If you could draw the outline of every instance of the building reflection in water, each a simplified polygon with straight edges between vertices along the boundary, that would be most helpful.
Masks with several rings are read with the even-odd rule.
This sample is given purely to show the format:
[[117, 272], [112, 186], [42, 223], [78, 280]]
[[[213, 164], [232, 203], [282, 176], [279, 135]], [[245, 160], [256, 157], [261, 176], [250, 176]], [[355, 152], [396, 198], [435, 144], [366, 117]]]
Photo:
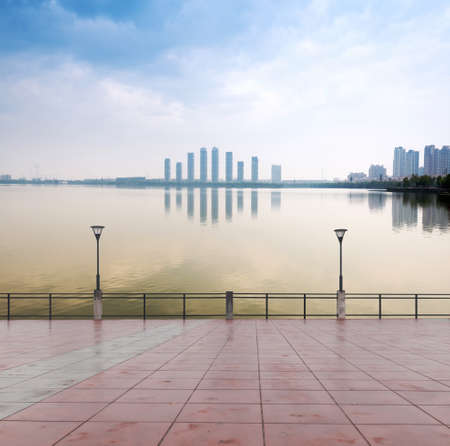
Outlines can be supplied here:
[[171, 195], [170, 188], [165, 188], [164, 195], [164, 204], [166, 213], [170, 212], [171, 204]]
[[231, 220], [232, 218], [232, 202], [233, 204], [232, 195], [232, 190], [230, 189], [226, 189], [225, 194], [225, 204], [226, 218], [227, 220]]
[[192, 188], [188, 188], [187, 191], [187, 212], [188, 218], [192, 219], [194, 215], [194, 189]]
[[448, 230], [450, 213], [450, 205], [446, 203], [440, 201], [435, 194], [429, 194], [426, 198], [426, 200], [423, 205], [422, 218], [422, 226], [423, 230], [427, 232], [431, 232], [435, 229], [438, 229], [445, 233]]
[[272, 191], [271, 194], [271, 209], [274, 210], [279, 210], [281, 207], [281, 192], [279, 191]]
[[251, 193], [251, 213], [253, 217], [257, 217], [258, 213], [258, 191], [256, 190], [252, 190]]
[[397, 193], [392, 193], [392, 224], [393, 228], [398, 229], [402, 228], [404, 226], [410, 227], [412, 226], [416, 226], [418, 221], [418, 205], [416, 200], [409, 197], [409, 194]]
[[237, 206], [238, 212], [242, 212], [243, 211], [244, 201], [243, 191], [242, 190], [238, 190], [237, 193]]
[[200, 191], [200, 220], [202, 223], [206, 222], [207, 218], [207, 189], [205, 188], [201, 188]]
[[217, 188], [212, 188], [211, 191], [211, 217], [212, 223], [216, 223], [218, 222], [219, 214], [219, 192]]
[[180, 188], [177, 188], [176, 193], [176, 205], [177, 209], [180, 209], [182, 206], [182, 192]]
[[368, 197], [368, 204], [370, 211], [375, 212], [381, 211], [385, 208], [387, 199], [387, 193], [385, 192], [369, 192]]
[[367, 198], [368, 194], [367, 193], [359, 192], [352, 192], [354, 191], [347, 193], [347, 197], [350, 203], [354, 203], [355, 204], [364, 202]]

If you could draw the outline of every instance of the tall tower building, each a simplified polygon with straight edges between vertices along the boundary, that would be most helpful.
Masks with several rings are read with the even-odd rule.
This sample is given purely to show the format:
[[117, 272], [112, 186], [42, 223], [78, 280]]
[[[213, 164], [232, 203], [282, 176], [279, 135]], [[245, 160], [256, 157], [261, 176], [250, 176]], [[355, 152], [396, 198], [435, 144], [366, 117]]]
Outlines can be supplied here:
[[200, 181], [205, 182], [207, 181], [207, 149], [205, 148], [201, 148], [200, 151]]
[[253, 156], [251, 159], [251, 178], [252, 182], [257, 182], [259, 178], [259, 173], [258, 158], [257, 156]]
[[401, 178], [406, 176], [406, 152], [404, 148], [400, 146], [401, 147], [396, 147], [394, 150], [393, 173], [393, 177], [397, 178]]
[[182, 180], [182, 164], [181, 162], [177, 162], [176, 165], [176, 180], [177, 182], [181, 182]]
[[237, 181], [239, 182], [243, 182], [244, 180], [244, 162], [242, 161], [238, 161], [237, 164]]
[[231, 152], [226, 152], [226, 180], [227, 182], [231, 182], [233, 179], [233, 153]]
[[418, 175], [419, 171], [419, 151], [409, 150], [406, 154], [406, 167], [405, 176], [409, 177], [413, 175]]
[[281, 165], [272, 165], [271, 174], [272, 183], [281, 183]]
[[439, 174], [443, 176], [450, 174], [450, 146], [443, 146], [441, 150], [440, 149], [439, 166]]
[[164, 161], [164, 175], [165, 181], [170, 181], [171, 177], [171, 160], [168, 158], [167, 157]]
[[218, 148], [214, 147], [212, 148], [211, 157], [211, 181], [217, 183], [219, 179], [219, 155]]
[[194, 154], [195, 153], [191, 152], [187, 154], [187, 178], [190, 182], [194, 181], [195, 175], [194, 155]]
[[426, 145], [424, 149], [424, 175], [427, 175], [432, 176], [435, 174], [433, 170], [434, 170], [434, 161], [436, 149], [434, 145]]

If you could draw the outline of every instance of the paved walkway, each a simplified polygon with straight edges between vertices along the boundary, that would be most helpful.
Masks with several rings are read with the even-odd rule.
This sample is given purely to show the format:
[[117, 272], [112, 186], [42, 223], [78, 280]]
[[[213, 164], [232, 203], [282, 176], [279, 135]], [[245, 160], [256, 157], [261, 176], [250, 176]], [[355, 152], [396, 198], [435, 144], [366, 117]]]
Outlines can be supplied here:
[[88, 445], [178, 446], [225, 445], [258, 446], [383, 445], [434, 446], [450, 445], [450, 320], [352, 320], [341, 322], [330, 320], [239, 320], [231, 321], [215, 320], [163, 321], [118, 320], [114, 321], [0, 321], [0, 444], [9, 446]]

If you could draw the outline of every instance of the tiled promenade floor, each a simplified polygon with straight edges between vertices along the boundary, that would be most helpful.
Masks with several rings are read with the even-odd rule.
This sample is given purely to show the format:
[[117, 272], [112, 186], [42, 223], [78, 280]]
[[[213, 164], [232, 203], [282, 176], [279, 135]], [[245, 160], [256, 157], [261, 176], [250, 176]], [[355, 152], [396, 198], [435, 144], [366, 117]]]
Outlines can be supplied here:
[[214, 445], [269, 446], [360, 446], [437, 446], [450, 445], [450, 320], [351, 320], [343, 322], [332, 320], [246, 320], [158, 321], [119, 320], [115, 321], [0, 321], [0, 445], [17, 446], [79, 445], [188, 446]]

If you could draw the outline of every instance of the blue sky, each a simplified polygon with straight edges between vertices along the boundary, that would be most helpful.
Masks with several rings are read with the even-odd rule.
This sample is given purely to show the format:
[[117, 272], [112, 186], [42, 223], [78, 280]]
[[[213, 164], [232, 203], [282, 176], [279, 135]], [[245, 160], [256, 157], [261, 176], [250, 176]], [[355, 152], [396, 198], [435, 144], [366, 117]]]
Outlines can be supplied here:
[[164, 156], [185, 162], [185, 152], [213, 146], [236, 152], [234, 157], [248, 162], [254, 153], [261, 157], [263, 176], [268, 176], [271, 163], [282, 163], [285, 178], [344, 177], [349, 171], [367, 170], [371, 163], [384, 163], [390, 170], [394, 145], [421, 150], [425, 144], [450, 144], [450, 7], [449, 1], [389, 0], [368, 1], [342, 0], [233, 0], [225, 1], [201, 0], [3, 0], [0, 4], [0, 172], [29, 176], [33, 175], [75, 177], [134, 175], [161, 176]]

